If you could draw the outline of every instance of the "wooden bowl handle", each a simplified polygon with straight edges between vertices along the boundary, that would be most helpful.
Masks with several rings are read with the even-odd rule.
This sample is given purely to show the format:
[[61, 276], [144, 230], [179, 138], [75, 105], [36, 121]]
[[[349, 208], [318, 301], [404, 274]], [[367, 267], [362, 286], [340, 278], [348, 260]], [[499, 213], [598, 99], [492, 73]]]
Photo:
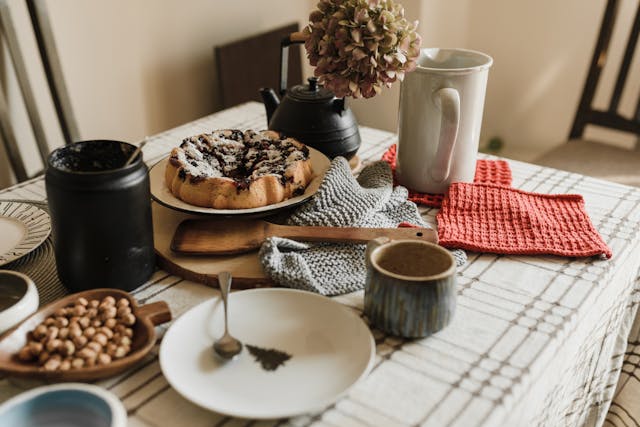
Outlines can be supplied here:
[[138, 307], [136, 311], [136, 316], [140, 318], [147, 318], [154, 326], [171, 321], [172, 317], [170, 309], [168, 305], [165, 301], [159, 301], [142, 306]]

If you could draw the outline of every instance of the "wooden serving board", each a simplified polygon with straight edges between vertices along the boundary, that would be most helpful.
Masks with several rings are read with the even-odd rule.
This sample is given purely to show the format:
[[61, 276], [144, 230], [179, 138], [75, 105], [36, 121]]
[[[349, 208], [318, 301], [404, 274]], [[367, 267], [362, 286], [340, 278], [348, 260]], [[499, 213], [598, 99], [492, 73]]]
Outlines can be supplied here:
[[273, 282], [266, 278], [261, 267], [257, 251], [242, 254], [222, 256], [200, 255], [196, 256], [192, 255], [187, 256], [174, 253], [170, 248], [171, 242], [177, 226], [185, 219], [194, 218], [211, 218], [207, 216], [189, 214], [167, 208], [155, 202], [152, 202], [153, 225], [154, 231], [154, 242], [158, 265], [168, 272], [192, 281], [199, 282], [214, 287], [218, 287], [217, 274], [223, 271], [230, 271], [233, 277], [233, 287], [236, 289], [274, 286]]

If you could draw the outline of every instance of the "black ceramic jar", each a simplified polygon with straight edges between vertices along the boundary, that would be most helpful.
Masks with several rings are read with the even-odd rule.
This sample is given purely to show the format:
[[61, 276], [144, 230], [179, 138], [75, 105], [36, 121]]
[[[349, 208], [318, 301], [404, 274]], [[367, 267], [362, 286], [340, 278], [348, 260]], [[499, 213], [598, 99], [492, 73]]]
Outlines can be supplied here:
[[90, 140], [67, 145], [52, 152], [49, 156], [45, 179], [51, 220], [56, 263], [60, 279], [69, 290], [76, 291], [106, 287], [130, 291], [145, 282], [155, 270], [155, 264], [148, 170], [140, 155], [125, 167], [126, 161], [137, 147], [124, 142], [105, 140]]

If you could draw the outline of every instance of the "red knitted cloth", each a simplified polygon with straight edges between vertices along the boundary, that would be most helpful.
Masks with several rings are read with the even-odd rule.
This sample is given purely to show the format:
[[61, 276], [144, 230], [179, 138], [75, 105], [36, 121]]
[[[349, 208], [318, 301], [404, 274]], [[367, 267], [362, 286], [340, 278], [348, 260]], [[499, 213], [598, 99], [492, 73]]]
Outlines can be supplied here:
[[511, 188], [487, 184], [454, 183], [450, 186], [448, 196], [443, 202], [441, 210], [437, 215], [439, 242], [443, 247], [460, 248], [474, 251], [507, 254], [552, 254], [564, 256], [580, 257], [603, 254], [608, 258], [612, 257], [612, 252], [593, 226], [585, 209], [583, 197], [579, 195], [550, 195], [527, 192]]
[[[501, 160], [482, 160], [477, 160], [474, 183], [485, 183], [505, 186], [510, 188], [512, 180], [511, 171], [507, 161]], [[409, 195], [408, 199], [416, 203], [437, 208], [441, 207], [444, 195], [440, 194], [436, 194], [420, 193], [409, 189]], [[381, 159], [389, 163], [394, 173], [394, 185], [398, 184], [395, 178], [396, 158], [396, 146], [394, 143], [383, 155]]]

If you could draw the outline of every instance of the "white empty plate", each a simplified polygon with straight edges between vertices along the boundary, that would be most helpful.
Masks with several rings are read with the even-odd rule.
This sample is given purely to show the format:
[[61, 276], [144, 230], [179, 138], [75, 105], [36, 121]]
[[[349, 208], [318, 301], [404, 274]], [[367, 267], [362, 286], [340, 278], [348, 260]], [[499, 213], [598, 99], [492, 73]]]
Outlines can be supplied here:
[[216, 298], [203, 302], [177, 319], [163, 338], [159, 356], [161, 368], [170, 385], [185, 398], [200, 406], [226, 415], [247, 418], [284, 418], [324, 408], [343, 395], [371, 370], [375, 354], [374, 340], [367, 326], [354, 312], [329, 298], [307, 292], [289, 289], [272, 288], [247, 290], [230, 294], [229, 311], [230, 333], [244, 343], [243, 352], [231, 361], [222, 361], [213, 353], [212, 344], [224, 331], [222, 300]]
[[43, 210], [32, 204], [9, 201], [0, 201], [0, 266], [15, 260], [35, 249], [43, 242], [47, 239], [51, 231], [51, 221], [49, 215]]

